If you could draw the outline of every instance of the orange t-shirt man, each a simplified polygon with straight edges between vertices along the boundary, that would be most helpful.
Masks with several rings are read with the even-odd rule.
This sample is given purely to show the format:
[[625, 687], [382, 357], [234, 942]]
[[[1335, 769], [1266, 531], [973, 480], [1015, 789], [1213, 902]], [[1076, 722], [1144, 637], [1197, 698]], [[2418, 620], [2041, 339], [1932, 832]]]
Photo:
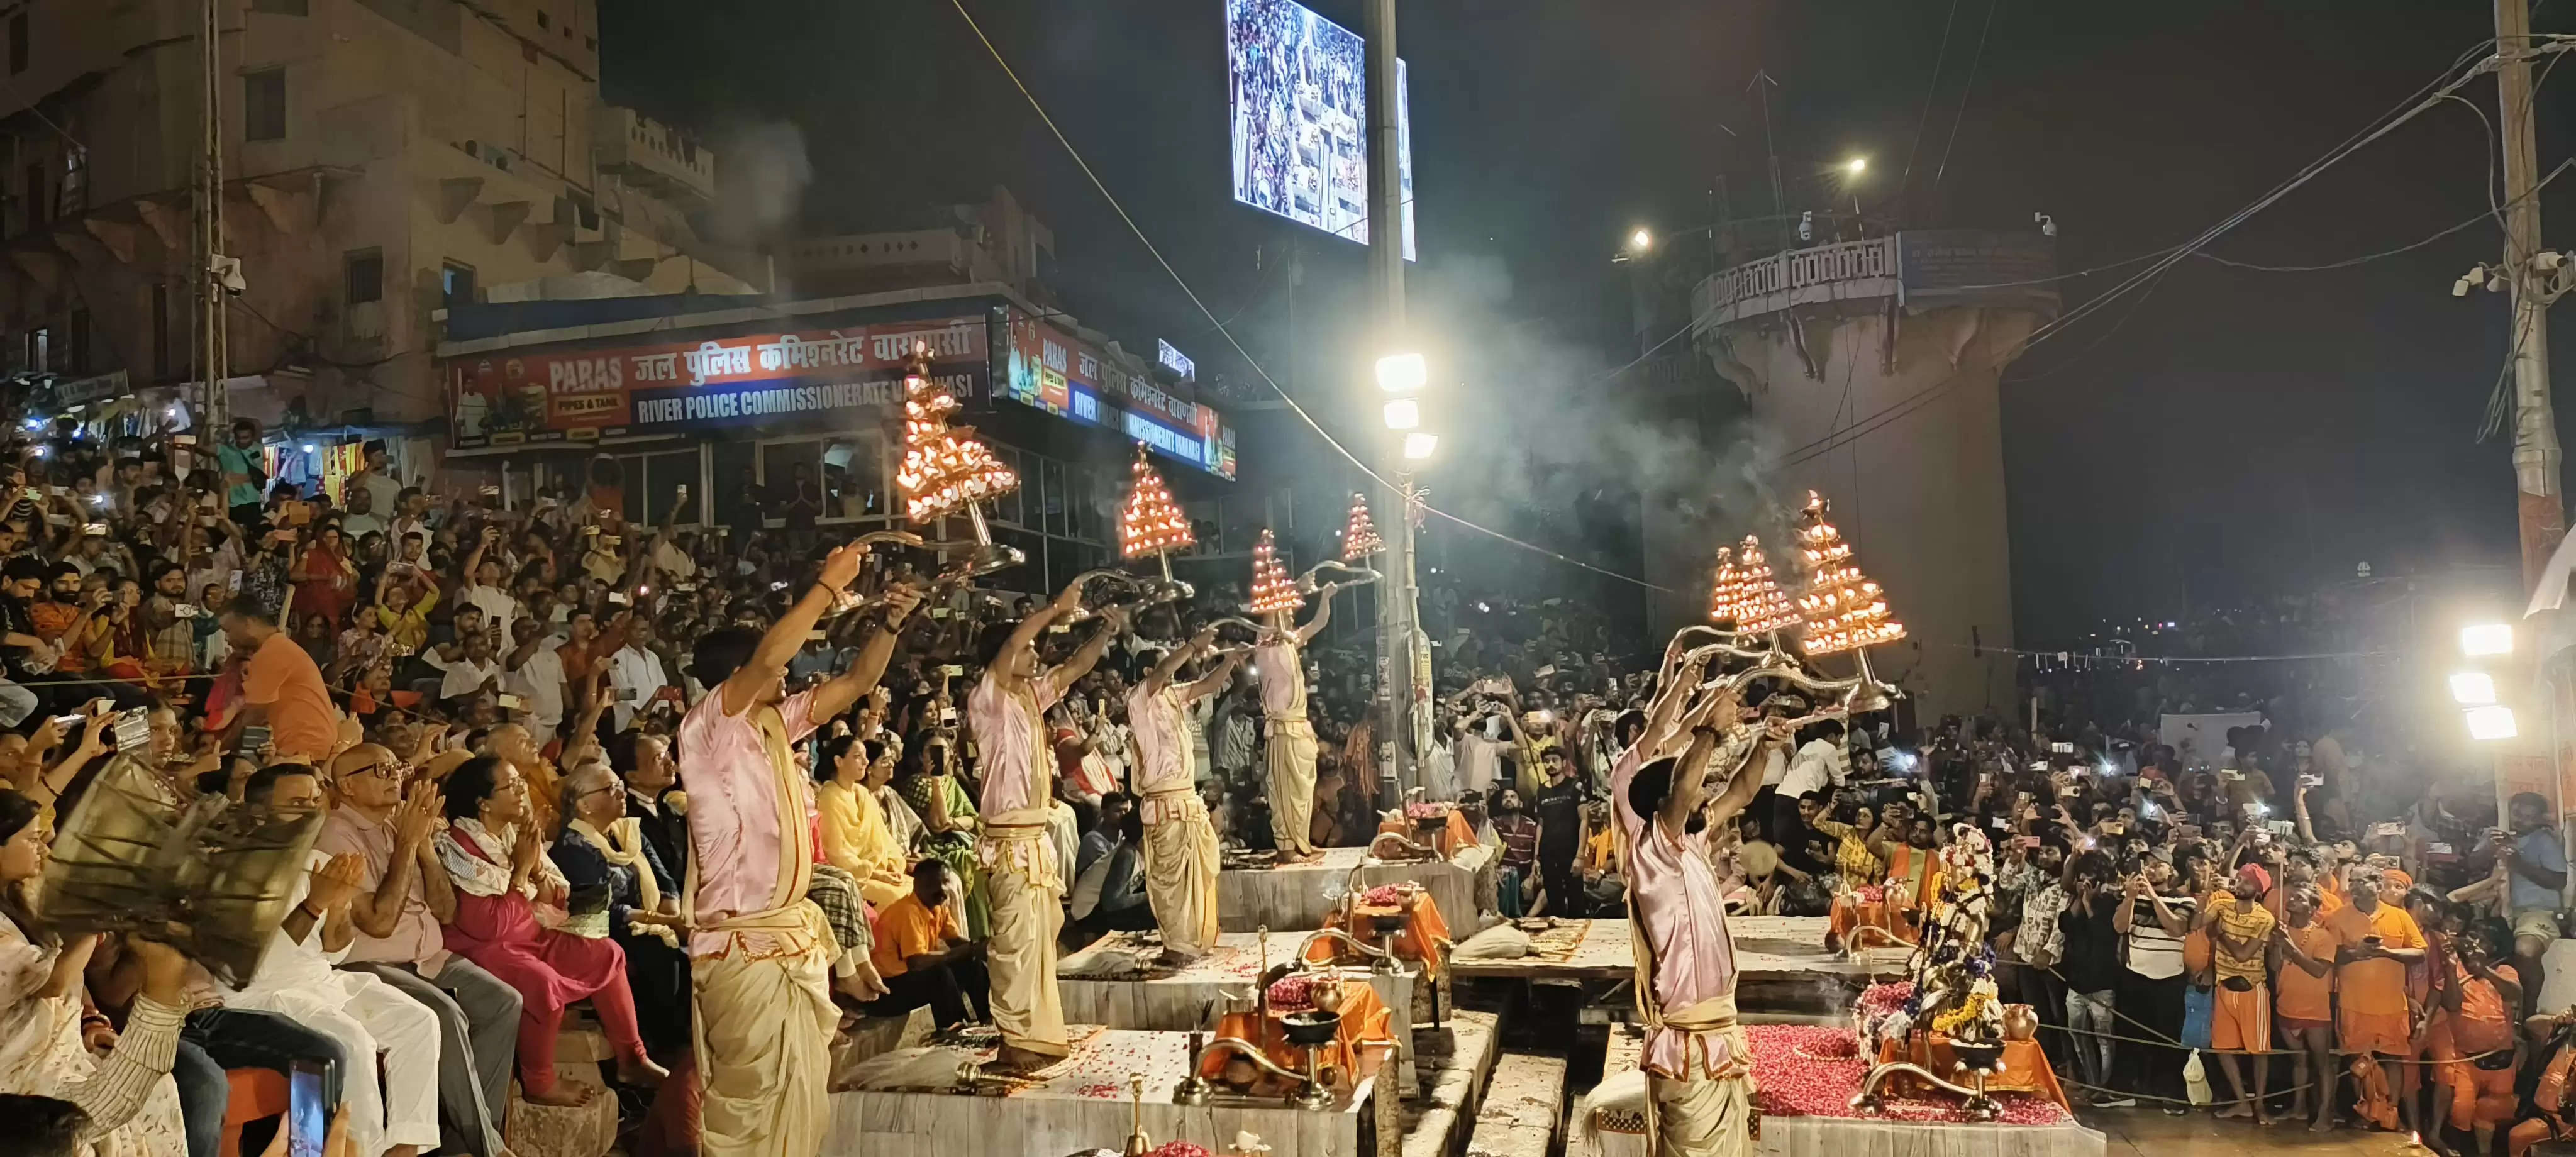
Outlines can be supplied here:
[[[2405, 963], [2376, 957], [2339, 965], [2335, 974], [2341, 1002], [2339, 1045], [2344, 1051], [2403, 1056], [2412, 1051], [2412, 1032]], [[2338, 946], [2359, 946], [2368, 938], [2376, 937], [2381, 947], [2392, 950], [2423, 949], [2428, 945], [2411, 916], [2401, 908], [2382, 902], [2367, 913], [2351, 904], [2320, 920], [2335, 934]]]
[[[2303, 1029], [2326, 1025], [2333, 1020], [2332, 994], [2334, 971], [2330, 966], [2325, 976], [2312, 975], [2285, 956], [2274, 977], [2275, 1012], [2284, 1022], [2295, 1022], [2290, 1027]], [[2313, 917], [2306, 927], [2280, 926], [2284, 936], [2311, 958], [2331, 964], [2336, 948], [2341, 942], [2337, 934], [2326, 926], [2322, 917]]]
[[277, 759], [318, 763], [329, 756], [338, 735], [338, 715], [319, 670], [311, 657], [282, 630], [272, 634], [252, 655], [244, 671], [243, 693], [246, 703], [265, 708]]
[[929, 955], [945, 950], [950, 940], [961, 939], [947, 905], [934, 908], [924, 904], [916, 894], [907, 894], [886, 907], [877, 917], [871, 960], [880, 976], [888, 980], [905, 974], [909, 971], [908, 958]]

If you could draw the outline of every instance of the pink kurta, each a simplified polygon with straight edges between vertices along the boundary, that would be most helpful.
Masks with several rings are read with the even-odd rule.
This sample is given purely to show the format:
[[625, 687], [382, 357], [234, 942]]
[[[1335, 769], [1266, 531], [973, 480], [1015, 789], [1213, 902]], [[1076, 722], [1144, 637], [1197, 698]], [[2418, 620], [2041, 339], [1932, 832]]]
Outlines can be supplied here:
[[[1658, 821], [1635, 813], [1629, 802], [1630, 784], [1641, 766], [1643, 751], [1631, 748], [1614, 765], [1610, 791], [1617, 821], [1627, 841], [1629, 889], [1639, 924], [1653, 953], [1653, 994], [1657, 1007], [1669, 1014], [1706, 1000], [1733, 995], [1737, 970], [1731, 936], [1725, 924], [1723, 894], [1709, 855], [1707, 833], [1674, 835]], [[1647, 1071], [1671, 1078], [1686, 1078], [1692, 1061], [1704, 1062], [1707, 1072], [1719, 1072], [1732, 1057], [1726, 1036], [1716, 1033], [1691, 1034], [1667, 1025], [1647, 1040], [1641, 1064]], [[1704, 1042], [1700, 1057], [1691, 1056], [1692, 1041]]]
[[1159, 694], [1150, 694], [1144, 685], [1131, 689], [1126, 698], [1128, 720], [1138, 754], [1133, 782], [1139, 795], [1170, 790], [1187, 790], [1193, 788], [1194, 776], [1191, 764], [1191, 747], [1183, 725], [1183, 687], [1167, 683]]
[[[765, 709], [755, 706], [735, 716], [724, 715], [722, 689], [711, 690], [683, 719], [679, 733], [679, 776], [688, 800], [688, 828], [696, 876], [695, 913], [755, 913], [772, 908], [789, 839], [779, 828], [778, 776], [756, 720]], [[794, 745], [816, 730], [810, 711], [812, 690], [791, 696], [776, 705], [786, 744]], [[692, 956], [724, 952], [732, 933], [700, 930], [691, 935]], [[811, 819], [813, 810], [810, 798], [794, 801], [793, 814]]]
[[1295, 643], [1284, 641], [1257, 646], [1253, 652], [1252, 662], [1259, 677], [1261, 699], [1265, 716], [1273, 720], [1306, 718], [1306, 699], [1300, 649]]
[[[1045, 771], [1053, 762], [1042, 724], [1043, 713], [1060, 699], [1049, 678], [1032, 679], [1032, 696], [1025, 698], [1009, 695], [988, 673], [968, 696], [968, 720], [973, 732], [984, 780], [978, 807], [987, 822], [1003, 824], [1043, 824], [1052, 786]], [[1035, 816], [1014, 815], [1034, 810]]]

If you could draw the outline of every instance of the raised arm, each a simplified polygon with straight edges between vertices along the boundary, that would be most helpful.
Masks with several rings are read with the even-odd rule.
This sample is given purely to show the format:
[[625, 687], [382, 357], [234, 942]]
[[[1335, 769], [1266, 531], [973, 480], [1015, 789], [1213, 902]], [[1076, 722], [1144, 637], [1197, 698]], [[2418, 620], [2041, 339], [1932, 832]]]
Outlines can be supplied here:
[[1216, 636], [1216, 627], [1210, 625], [1204, 627], [1182, 644], [1171, 649], [1149, 673], [1141, 686], [1149, 697], [1159, 695], [1171, 682], [1185, 665], [1208, 647]]
[[1246, 656], [1246, 651], [1236, 650], [1224, 654], [1215, 666], [1186, 688], [1183, 693], [1184, 703], [1194, 703], [1208, 696], [1222, 692], [1230, 683], [1236, 671]]
[[1060, 697], [1089, 672], [1104, 655], [1111, 640], [1124, 632], [1127, 626], [1127, 614], [1125, 608], [1112, 606], [1097, 613], [1102, 625], [1066, 662], [1042, 674], [1056, 697]]
[[1330, 621], [1334, 596], [1339, 588], [1339, 584], [1326, 584], [1321, 588], [1317, 612], [1307, 623], [1293, 632], [1296, 643], [1302, 648], [1323, 631]]
[[898, 586], [887, 591], [888, 600], [880, 627], [867, 641], [846, 671], [818, 687], [810, 704], [809, 714], [816, 719], [829, 719], [838, 715], [879, 685], [902, 631], [902, 625], [920, 603], [922, 592], [909, 586]]
[[815, 622], [854, 579], [868, 548], [853, 541], [834, 550], [824, 561], [816, 583], [763, 635], [751, 659], [721, 684], [722, 708], [728, 716], [738, 715], [750, 707], [764, 690], [783, 677], [790, 661], [802, 647]]

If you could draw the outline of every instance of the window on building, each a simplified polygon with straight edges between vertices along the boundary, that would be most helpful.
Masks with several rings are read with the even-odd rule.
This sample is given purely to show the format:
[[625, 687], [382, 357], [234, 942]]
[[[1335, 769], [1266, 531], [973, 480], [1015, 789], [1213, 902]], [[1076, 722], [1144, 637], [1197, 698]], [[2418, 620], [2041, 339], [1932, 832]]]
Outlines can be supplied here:
[[30, 35], [28, 14], [23, 10], [11, 16], [8, 24], [9, 46], [9, 71], [12, 76], [26, 71], [30, 62]]
[[68, 348], [67, 352], [66, 371], [76, 375], [86, 375], [92, 371], [91, 350], [91, 316], [86, 309], [76, 309], [70, 314], [67, 327]]
[[309, 0], [251, 0], [250, 11], [272, 14], [295, 16], [309, 16]]
[[353, 305], [380, 301], [382, 297], [384, 265], [381, 249], [369, 248], [347, 252], [344, 258], [346, 304]]
[[476, 277], [474, 269], [470, 266], [452, 262], [442, 264], [441, 279], [442, 303], [451, 309], [461, 305], [472, 304], [476, 299]]
[[534, 15], [537, 26], [541, 29], [551, 29], [551, 18], [547, 12], [540, 10]]
[[627, 520], [649, 526], [658, 524], [671, 510], [681, 486], [688, 486], [694, 498], [685, 517], [694, 524], [709, 521], [698, 500], [700, 456], [696, 448], [683, 450], [618, 456], [619, 507]]
[[49, 329], [40, 327], [30, 330], [25, 337], [25, 361], [27, 369], [34, 372], [48, 372], [53, 368], [51, 358], [51, 334]]
[[245, 139], [252, 141], [283, 140], [287, 134], [287, 97], [286, 76], [284, 68], [273, 68], [244, 74], [244, 113]]
[[42, 163], [26, 165], [24, 193], [27, 207], [26, 222], [29, 229], [41, 228], [51, 219], [50, 210], [52, 197], [46, 167]]
[[820, 458], [824, 491], [824, 519], [860, 519], [885, 517], [888, 513], [888, 498], [880, 439], [869, 435], [853, 435], [824, 441]]
[[[765, 443], [761, 455], [761, 478], [764, 512], [782, 526], [808, 523], [822, 516], [822, 444], [814, 439]], [[798, 507], [798, 517], [792, 520], [787, 517], [791, 506]]]

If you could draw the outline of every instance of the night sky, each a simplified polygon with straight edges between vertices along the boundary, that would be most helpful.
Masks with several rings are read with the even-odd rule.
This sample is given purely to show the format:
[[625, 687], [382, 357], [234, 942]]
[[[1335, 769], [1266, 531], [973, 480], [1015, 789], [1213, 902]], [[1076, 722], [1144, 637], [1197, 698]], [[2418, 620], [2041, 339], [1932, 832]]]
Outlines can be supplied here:
[[[1822, 206], [1814, 172], [1854, 153], [1872, 159], [1863, 205], [1914, 226], [2028, 227], [2034, 210], [2055, 217], [2064, 273], [2170, 246], [2225, 216], [2394, 105], [2492, 32], [2491, 7], [2478, 0], [2174, 0], [2157, 6], [1932, 0], [1682, 3], [1402, 0], [1399, 43], [1410, 73], [1421, 262], [1412, 270], [1413, 315], [1442, 392], [1432, 423], [1449, 432], [1434, 501], [1579, 554], [1616, 543], [1586, 515], [1632, 489], [1689, 489], [1695, 455], [1637, 451], [1643, 421], [1604, 373], [1634, 355], [1626, 274], [1609, 259], [1632, 227], [1680, 230], [1709, 222], [1719, 174], [1739, 215], [1766, 211], [1765, 132], [1747, 87], [1758, 68], [1777, 79], [1771, 118], [1793, 209]], [[2103, 616], [2167, 616], [2347, 578], [2365, 560], [2381, 575], [2511, 562], [2515, 544], [2508, 446], [2473, 438], [2505, 352], [2505, 297], [2451, 298], [2451, 281], [2500, 250], [2500, 230], [2482, 223], [2420, 250], [2333, 273], [2260, 273], [2195, 260], [2029, 352], [2003, 386], [2016, 601], [2023, 639], [2064, 640]], [[793, 169], [764, 144], [800, 129], [811, 167], [800, 224], [818, 232], [914, 227], [932, 207], [1007, 185], [1056, 231], [1055, 284], [1072, 312], [1134, 346], [1165, 336], [1234, 382], [1252, 376], [1088, 184], [945, 0], [608, 1], [600, 7], [607, 98], [708, 130], [730, 179]], [[1222, 0], [968, 0], [968, 5], [1111, 189], [1257, 359], [1341, 434], [1366, 430], [1361, 248], [1233, 203], [1227, 190]], [[2486, 126], [2455, 102], [2423, 115], [2209, 247], [2223, 257], [2268, 264], [2322, 264], [2408, 243], [2488, 209]], [[2543, 170], [2568, 155], [2565, 78], [2538, 100]], [[2576, 221], [2576, 179], [2544, 197], [2544, 221]], [[2070, 307], [2118, 281], [2123, 270], [2063, 283]], [[2536, 29], [2576, 27], [2576, 6], [2540, 0]], [[1310, 4], [1356, 29], [1356, 2]], [[2461, 93], [2493, 118], [2492, 80]]]

